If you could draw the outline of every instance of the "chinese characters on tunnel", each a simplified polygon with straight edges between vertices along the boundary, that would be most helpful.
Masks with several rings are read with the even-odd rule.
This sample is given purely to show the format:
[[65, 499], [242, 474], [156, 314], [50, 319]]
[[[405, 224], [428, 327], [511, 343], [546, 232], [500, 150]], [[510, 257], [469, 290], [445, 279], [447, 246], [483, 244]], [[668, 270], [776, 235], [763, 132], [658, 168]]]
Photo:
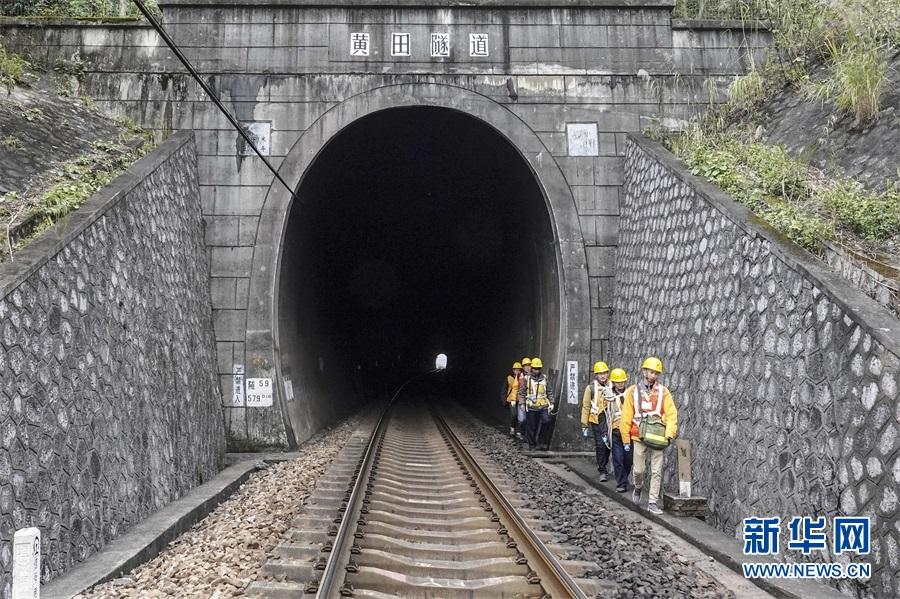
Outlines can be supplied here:
[[[418, 49], [413, 42], [411, 33], [406, 32], [392, 32], [390, 40], [390, 55], [396, 57], [411, 57]], [[370, 32], [351, 32], [349, 42], [349, 55], [355, 57], [369, 57], [372, 52]], [[451, 37], [449, 32], [435, 32], [430, 34], [430, 56], [434, 58], [443, 58], [450, 57], [451, 45]], [[468, 33], [468, 56], [482, 58], [490, 56], [489, 33]]]

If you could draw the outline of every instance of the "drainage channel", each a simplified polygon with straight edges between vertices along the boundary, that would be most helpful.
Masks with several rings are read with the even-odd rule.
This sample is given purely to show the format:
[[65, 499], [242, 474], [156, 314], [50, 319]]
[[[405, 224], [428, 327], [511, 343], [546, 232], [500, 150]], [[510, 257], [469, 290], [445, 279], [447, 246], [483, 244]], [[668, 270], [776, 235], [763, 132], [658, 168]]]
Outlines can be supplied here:
[[287, 542], [279, 546], [263, 570], [264, 579], [249, 588], [250, 596], [273, 598], [307, 596], [325, 599], [340, 597], [505, 597], [509, 598], [584, 597], [613, 589], [600, 581], [573, 578], [596, 568], [595, 564], [564, 559], [574, 551], [552, 532], [543, 532], [541, 516], [510, 492], [510, 481], [481, 457], [469, 452], [440, 415], [420, 403], [399, 403], [388, 409], [367, 431], [354, 436], [306, 503], [302, 516], [295, 520]]

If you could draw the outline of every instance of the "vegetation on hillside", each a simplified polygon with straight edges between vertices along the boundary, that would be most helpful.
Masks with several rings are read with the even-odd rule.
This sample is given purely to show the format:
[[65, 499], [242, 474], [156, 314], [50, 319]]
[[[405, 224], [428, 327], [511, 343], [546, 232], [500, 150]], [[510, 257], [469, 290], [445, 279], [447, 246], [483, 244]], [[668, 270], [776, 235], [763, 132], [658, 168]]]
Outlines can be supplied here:
[[17, 85], [23, 85], [28, 84], [32, 76], [33, 67], [25, 58], [18, 54], [10, 53], [0, 44], [0, 86], [4, 87], [8, 90]]
[[[51, 18], [98, 19], [110, 19], [123, 17], [133, 19], [139, 17], [140, 13], [135, 4], [130, 0], [6, 0], [0, 6], [0, 16]], [[159, 14], [159, 10], [155, 0], [145, 0], [145, 3], [151, 11]]]
[[820, 252], [823, 242], [834, 240], [856, 247], [862, 242], [869, 248], [887, 250], [900, 246], [900, 180], [883, 192], [869, 192], [852, 179], [829, 177], [789, 154], [781, 146], [765, 144], [755, 140], [749, 129], [742, 132], [734, 130], [712, 133], [695, 124], [679, 136], [663, 139], [667, 146], [686, 163], [692, 173], [712, 181], [795, 242], [813, 252]]
[[853, 118], [855, 126], [866, 126], [879, 118], [883, 93], [899, 75], [888, 70], [889, 58], [900, 50], [900, 0], [844, 0], [835, 3], [822, 0], [681, 0], [675, 13], [686, 17], [735, 18], [747, 21], [758, 19], [767, 20], [772, 29], [774, 46], [765, 65], [754, 65], [746, 75], [736, 78], [729, 87], [727, 102], [715, 105], [676, 135], [662, 134], [662, 141], [698, 175], [712, 181], [795, 242], [817, 254], [825, 241], [836, 241], [867, 253], [876, 252], [900, 253], [900, 172], [895, 180], [883, 182], [886, 192], [867, 192], [858, 182], [837, 175], [827, 176], [779, 146], [760, 141], [762, 115], [758, 109], [764, 100], [787, 87], [810, 99], [828, 102]]
[[27, 191], [21, 194], [9, 193], [0, 197], [0, 262], [14, 258], [15, 251], [78, 208], [93, 194], [108, 184], [153, 147], [152, 136], [132, 123], [122, 120], [123, 131], [118, 140], [110, 142], [94, 142], [90, 151], [64, 163], [59, 164], [35, 181], [31, 182]]
[[[751, 91], [750, 101], [758, 101], [787, 85], [793, 85], [808, 97], [831, 102], [839, 108], [855, 115], [861, 124], [878, 118], [882, 95], [892, 77], [899, 75], [888, 71], [888, 58], [900, 50], [900, 0], [842, 0], [838, 2], [823, 0], [678, 0], [676, 15], [695, 18], [730, 18], [745, 21], [750, 29], [752, 21], [764, 21], [770, 25], [774, 43], [768, 64], [754, 67], [746, 77], [753, 78], [753, 85], [736, 84], [734, 92]], [[814, 68], [826, 66], [825, 77], [817, 80], [813, 78]]]

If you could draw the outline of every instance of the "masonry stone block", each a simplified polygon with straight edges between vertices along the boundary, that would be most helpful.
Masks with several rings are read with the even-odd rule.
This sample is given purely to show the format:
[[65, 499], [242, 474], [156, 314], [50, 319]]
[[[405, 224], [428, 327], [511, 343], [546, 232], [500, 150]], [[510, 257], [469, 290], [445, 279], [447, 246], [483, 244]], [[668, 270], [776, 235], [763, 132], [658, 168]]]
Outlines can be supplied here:
[[213, 311], [213, 321], [216, 338], [216, 341], [241, 341], [244, 339], [246, 316], [246, 310], [238, 309], [217, 309]]
[[213, 309], [233, 309], [238, 307], [236, 300], [236, 286], [238, 279], [231, 277], [212, 277], [210, 280], [210, 292]]
[[619, 212], [619, 198], [621, 187], [616, 185], [608, 186], [572, 186], [572, 190], [579, 215], [617, 215]]
[[220, 215], [235, 215], [258, 216], [269, 189], [267, 185], [255, 186], [233, 186], [217, 185], [210, 186], [214, 193], [214, 205], [213, 214]]
[[557, 162], [564, 174], [569, 185], [593, 185], [595, 181], [594, 159], [591, 157], [567, 157], [557, 157]]
[[231, 246], [238, 245], [239, 237], [239, 218], [234, 216], [205, 216], [206, 225], [205, 234], [206, 245], [210, 247], [217, 246]]
[[610, 276], [615, 276], [616, 260], [616, 247], [592, 247], [590, 246], [585, 248], [587, 257], [588, 271], [589, 275], [593, 277]]
[[253, 247], [214, 247], [210, 249], [210, 273], [212, 277], [249, 277], [253, 251]]

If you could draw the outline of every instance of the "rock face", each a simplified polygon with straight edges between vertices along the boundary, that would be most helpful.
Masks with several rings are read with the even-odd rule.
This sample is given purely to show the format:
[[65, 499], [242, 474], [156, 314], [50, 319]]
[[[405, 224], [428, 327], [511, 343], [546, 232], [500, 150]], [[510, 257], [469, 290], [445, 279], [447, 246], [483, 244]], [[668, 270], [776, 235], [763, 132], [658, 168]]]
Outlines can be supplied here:
[[190, 134], [179, 134], [133, 166], [128, 172], [88, 201], [80, 210], [17, 254], [16, 261], [0, 268], [0, 596], [9, 596], [11, 580], [11, 541], [15, 529], [37, 525], [42, 531], [42, 576], [44, 581], [57, 575], [163, 505], [213, 476], [220, 466], [225, 446], [220, 394], [217, 387], [207, 262], [204, 248], [194, 145]]
[[8, 192], [22, 192], [27, 186], [28, 181], [41, 174], [55, 165], [89, 151], [93, 142], [113, 140], [119, 135], [121, 127], [95, 110], [88, 109], [80, 99], [60, 96], [52, 88], [51, 81], [46, 77], [36, 82], [32, 88], [14, 87], [10, 90], [0, 86], [0, 129], [3, 133], [0, 143], [0, 196]]
[[[896, 181], [900, 175], [900, 157], [896, 151], [900, 141], [900, 79], [887, 84], [882, 101], [882, 110], [877, 120], [871, 123], [857, 123], [853, 115], [842, 113], [830, 104], [806, 99], [792, 90], [784, 90], [762, 107], [766, 119], [764, 136], [767, 141], [783, 145], [796, 155], [804, 156], [814, 165], [830, 173], [847, 175], [858, 180], [870, 189], [884, 189], [890, 181]], [[888, 73], [896, 73], [900, 67], [900, 53], [890, 60]], [[814, 76], [824, 76], [824, 70], [820, 70]]]
[[[664, 383], [672, 387], [679, 410], [679, 434], [693, 442], [693, 490], [709, 497], [709, 522], [732, 534], [745, 516], [773, 516], [866, 515], [873, 516], [872, 591], [881, 597], [898, 595], [897, 565], [887, 558], [899, 542], [896, 486], [900, 478], [898, 383], [900, 379], [900, 324], [891, 314], [840, 279], [810, 255], [782, 239], [722, 193], [690, 176], [670, 154], [654, 143], [631, 138], [627, 147], [613, 330], [613, 352], [634, 375], [644, 354], [659, 354], [665, 362]], [[669, 488], [676, 488], [673, 469], [669, 469]], [[788, 558], [801, 558], [800, 552], [789, 552]], [[832, 555], [818, 558], [837, 562]]]

